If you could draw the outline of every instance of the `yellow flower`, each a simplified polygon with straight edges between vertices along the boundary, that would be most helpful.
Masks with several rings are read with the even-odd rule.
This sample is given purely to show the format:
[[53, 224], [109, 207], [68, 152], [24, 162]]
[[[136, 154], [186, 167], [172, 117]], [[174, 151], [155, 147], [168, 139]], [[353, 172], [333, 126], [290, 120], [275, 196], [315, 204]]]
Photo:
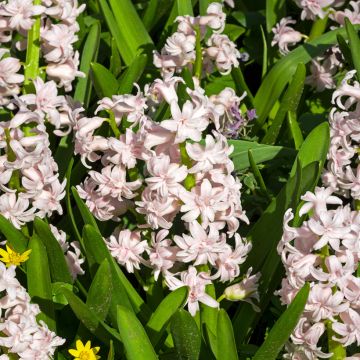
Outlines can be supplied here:
[[18, 266], [29, 259], [29, 254], [31, 253], [31, 249], [28, 250], [21, 254], [14, 251], [10, 246], [6, 245], [6, 252], [5, 250], [0, 248], [0, 261], [4, 262], [6, 265], [8, 267], [12, 265]]
[[76, 343], [76, 349], [70, 349], [69, 352], [73, 357], [74, 355], [74, 360], [93, 360], [100, 359], [100, 356], [95, 355], [99, 352], [100, 347], [97, 347], [91, 348], [91, 342], [89, 341], [88, 340], [84, 347], [84, 345], [81, 340], [77, 340]]

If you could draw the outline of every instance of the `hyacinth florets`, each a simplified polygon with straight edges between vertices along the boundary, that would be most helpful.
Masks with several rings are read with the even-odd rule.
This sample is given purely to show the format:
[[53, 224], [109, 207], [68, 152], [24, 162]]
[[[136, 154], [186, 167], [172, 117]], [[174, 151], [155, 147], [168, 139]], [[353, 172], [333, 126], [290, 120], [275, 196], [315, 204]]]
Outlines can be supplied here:
[[207, 9], [206, 15], [194, 17], [188, 15], [184, 16], [180, 16], [175, 19], [178, 24], [177, 31], [168, 38], [165, 45], [160, 53], [154, 51], [154, 65], [161, 69], [163, 75], [174, 74], [174, 72], [180, 72], [185, 67], [193, 67], [197, 55], [196, 43], [198, 38], [205, 45], [201, 48], [203, 60], [203, 74], [206, 75], [211, 73], [217, 69], [221, 74], [230, 74], [232, 67], [239, 67], [239, 61], [248, 61], [248, 54], [240, 52], [226, 34], [221, 34], [224, 30], [225, 26], [226, 15], [223, 11], [221, 3], [215, 2], [209, 5]]
[[327, 358], [331, 357], [331, 353], [324, 353], [321, 348], [322, 337], [327, 333], [328, 340], [334, 340], [346, 346], [356, 343], [359, 347], [360, 341], [359, 314], [360, 284], [357, 275], [359, 256], [360, 215], [358, 211], [352, 211], [349, 205], [344, 206], [341, 199], [333, 194], [333, 188], [316, 188], [314, 193], [308, 191], [302, 198], [305, 203], [300, 210], [299, 215], [307, 215], [308, 219], [298, 228], [289, 226], [294, 216], [290, 208], [284, 216], [284, 234], [278, 246], [278, 251], [286, 271], [286, 277], [282, 282], [282, 288], [277, 292], [283, 304], [290, 304], [299, 290], [306, 282], [310, 282], [310, 293], [302, 316], [291, 337], [291, 343], [288, 347], [290, 359], [301, 358], [308, 359]]
[[360, 128], [358, 119], [359, 115], [360, 87], [358, 82], [354, 78], [356, 71], [350, 71], [345, 76], [337, 90], [333, 93], [332, 100], [334, 106], [330, 114], [329, 121], [331, 129], [331, 138], [330, 147], [328, 155], [328, 162], [327, 171], [323, 172], [323, 183], [332, 187], [340, 194], [346, 197], [356, 200], [360, 200], [360, 179], [359, 152], [358, 152]]
[[[0, 341], [0, 346], [10, 355], [17, 354], [21, 360], [31, 360], [36, 359], [43, 360], [52, 358], [57, 347], [63, 344], [66, 340], [59, 337], [52, 331], [48, 327], [43, 321], [37, 321], [36, 317], [40, 312], [39, 306], [30, 302], [30, 297], [26, 290], [15, 277], [15, 266], [6, 268], [4, 264], [0, 262], [0, 290], [2, 294], [0, 301], [1, 316], [0, 325], [0, 330], [1, 334]], [[0, 356], [1, 359], [10, 359], [6, 354]]]
[[[232, 108], [239, 108], [241, 99], [230, 89], [226, 89], [218, 96], [207, 97], [199, 84], [193, 89], [186, 87], [187, 98], [182, 105], [177, 95], [177, 85], [183, 82], [179, 78], [168, 76], [164, 79], [158, 79], [143, 92], [139, 89], [136, 95], [116, 95], [100, 100], [97, 112], [107, 112], [109, 117], [79, 118], [74, 125], [75, 137], [75, 151], [80, 155], [85, 166], [92, 167], [97, 163], [96, 170], [90, 170], [89, 175], [77, 190], [97, 219], [101, 221], [121, 221], [121, 216], [130, 210], [138, 221], [136, 230], [117, 229], [106, 241], [109, 249], [116, 260], [130, 272], [145, 266], [152, 268], [156, 280], [161, 273], [171, 291], [185, 284], [194, 290], [189, 296], [189, 311], [194, 315], [200, 301], [212, 306], [218, 306], [217, 302], [205, 294], [205, 286], [215, 279], [225, 282], [231, 281], [240, 274], [239, 265], [243, 263], [252, 247], [237, 232], [241, 221], [249, 223], [241, 204], [241, 182], [233, 175], [234, 167], [229, 157], [233, 149], [228, 144], [225, 136], [218, 132], [234, 121]], [[96, 134], [97, 130], [112, 120], [118, 128], [125, 129], [117, 136], [106, 138]], [[169, 107], [168, 119], [158, 122], [153, 119], [159, 106], [165, 103]], [[203, 132], [211, 128], [212, 132], [201, 141]], [[198, 273], [195, 266], [205, 266], [207, 270]], [[232, 97], [224, 97], [225, 92]]]

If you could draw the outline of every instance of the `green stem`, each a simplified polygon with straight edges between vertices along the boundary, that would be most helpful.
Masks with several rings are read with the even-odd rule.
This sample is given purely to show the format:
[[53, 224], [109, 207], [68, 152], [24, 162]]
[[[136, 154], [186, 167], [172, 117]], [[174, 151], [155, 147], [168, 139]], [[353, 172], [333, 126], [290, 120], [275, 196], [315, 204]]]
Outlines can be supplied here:
[[[186, 142], [182, 142], [184, 143], [179, 144], [181, 157], [181, 162], [189, 168], [193, 167], [192, 166], [192, 161], [190, 157], [188, 155], [186, 149]], [[196, 184], [195, 178], [194, 174], [188, 174], [184, 181], [184, 186], [189, 192]]]
[[[35, 17], [35, 21], [31, 29], [28, 34], [27, 47], [26, 61], [25, 66], [25, 71], [24, 76], [25, 74], [24, 87], [24, 92], [28, 91], [30, 86], [39, 74], [40, 45], [40, 37], [41, 19], [40, 15]], [[34, 0], [33, 3], [35, 5], [41, 5], [42, 0]]]
[[121, 133], [116, 123], [114, 114], [111, 112], [109, 112], [109, 123], [112, 130], [116, 138], [119, 138], [121, 134]]
[[332, 338], [335, 334], [332, 328], [332, 323], [329, 319], [326, 322], [327, 333], [328, 339], [328, 351], [333, 354], [331, 358], [329, 359], [334, 360], [342, 360], [346, 358], [346, 350], [341, 343], [338, 342], [332, 339]]
[[200, 28], [197, 28], [196, 31], [196, 53], [195, 68], [195, 72], [194, 74], [200, 81], [202, 73], [202, 69], [203, 61], [202, 56], [201, 37]]
[[309, 41], [313, 40], [321, 35], [325, 32], [328, 20], [328, 16], [324, 17], [326, 18], [320, 19], [320, 18], [313, 23], [308, 40]]

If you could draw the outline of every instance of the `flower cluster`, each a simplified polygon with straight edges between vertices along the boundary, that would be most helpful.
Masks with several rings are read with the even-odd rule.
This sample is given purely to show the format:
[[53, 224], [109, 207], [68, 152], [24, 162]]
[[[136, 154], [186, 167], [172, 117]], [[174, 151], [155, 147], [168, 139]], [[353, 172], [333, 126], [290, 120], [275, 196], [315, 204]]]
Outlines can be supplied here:
[[321, 92], [327, 89], [332, 89], [336, 87], [335, 79], [334, 77], [343, 66], [343, 58], [340, 50], [338, 46], [333, 46], [325, 52], [323, 56], [318, 57], [311, 61], [310, 68], [310, 75], [306, 79], [305, 83], [313, 87], [317, 92]]
[[[15, 277], [15, 266], [12, 266], [7, 269], [4, 264], [0, 263], [0, 290], [2, 294], [0, 301], [1, 316], [0, 325], [0, 345], [5, 352], [9, 354], [17, 354], [20, 360], [47, 359], [52, 358], [57, 347], [63, 344], [66, 340], [59, 337], [47, 327], [45, 323], [41, 321], [38, 324], [36, 317], [40, 312], [38, 305], [30, 303], [30, 297], [24, 287], [23, 288]], [[1, 359], [8, 359], [8, 355], [1, 355]]]
[[[79, 30], [79, 26], [76, 20], [77, 16], [85, 9], [85, 5], [78, 6], [78, 0], [43, 0], [39, 5], [34, 5], [32, 0], [8, 0], [0, 4], [0, 42], [6, 45], [15, 38], [15, 31], [20, 35], [20, 39], [16, 44], [17, 50], [25, 50], [27, 47], [27, 36], [34, 23], [36, 18], [40, 18], [40, 41], [43, 58], [46, 63], [46, 72], [49, 78], [56, 80], [59, 86], [64, 87], [65, 91], [71, 91], [72, 87], [71, 83], [78, 76], [84, 76], [78, 71], [79, 59], [79, 54], [74, 50], [73, 45], [78, 39], [76, 34]], [[8, 64], [10, 72], [16, 72], [17, 64], [15, 60]]]
[[[0, 147], [2, 151], [0, 166], [1, 177], [0, 186], [3, 193], [0, 197], [0, 213], [12, 222], [15, 227], [19, 228], [25, 223], [33, 220], [35, 216], [42, 217], [49, 216], [54, 212], [62, 213], [60, 201], [65, 195], [65, 181], [61, 182], [58, 177], [58, 168], [49, 148], [49, 137], [45, 125], [45, 115], [38, 108], [34, 111], [28, 109], [20, 97], [17, 103], [19, 107], [18, 111], [12, 119], [0, 123]], [[25, 95], [25, 102], [32, 96]]]
[[324, 173], [322, 179], [325, 185], [333, 187], [339, 194], [358, 200], [360, 199], [360, 174], [359, 155], [358, 151], [360, 138], [359, 108], [360, 100], [360, 85], [354, 78], [356, 71], [350, 71], [344, 78], [339, 87], [333, 94], [332, 101], [336, 106], [332, 109], [329, 119], [331, 130], [330, 134], [331, 138], [330, 148], [328, 154], [328, 162], [327, 169]]
[[[77, 190], [96, 218], [102, 221], [110, 220], [121, 221], [120, 215], [129, 213], [136, 218], [138, 230], [117, 229], [107, 241], [108, 248], [119, 263], [132, 272], [144, 265], [153, 269], [155, 280], [162, 274], [171, 290], [184, 285], [190, 286], [189, 311], [195, 315], [199, 301], [212, 306], [218, 306], [217, 302], [205, 293], [205, 286], [215, 279], [227, 283], [240, 275], [239, 265], [244, 262], [251, 247], [237, 232], [240, 221], [249, 222], [241, 205], [241, 183], [232, 174], [234, 166], [229, 157], [233, 149], [219, 130], [226, 128], [226, 124], [236, 121], [241, 98], [237, 97], [232, 89], [224, 89], [221, 94], [208, 98], [194, 77], [195, 89], [186, 88], [186, 99], [182, 105], [177, 95], [177, 84], [184, 82], [181, 78], [167, 76], [164, 80], [156, 79], [152, 84], [145, 87], [145, 94], [138, 89], [137, 95], [117, 95], [100, 100], [97, 112], [108, 113], [108, 118], [98, 117], [89, 118], [78, 116], [74, 125], [75, 137], [75, 152], [80, 155], [85, 166], [96, 162], [95, 170], [90, 170], [89, 175]], [[160, 105], [167, 105], [169, 110], [168, 120], [154, 121]], [[114, 137], [106, 137], [96, 134], [96, 130], [109, 124], [114, 131]], [[212, 129], [202, 144], [203, 134], [207, 129]], [[195, 266], [203, 265], [207, 270], [198, 272]]]
[[278, 44], [279, 50], [282, 55], [286, 55], [289, 51], [288, 46], [292, 46], [301, 41], [302, 37], [305, 37], [301, 33], [293, 29], [289, 24], [296, 24], [295, 20], [291, 19], [291, 17], [287, 17], [281, 19], [272, 30], [274, 37], [272, 43], [271, 41], [271, 46]]
[[288, 347], [290, 359], [307, 359], [328, 358], [332, 354], [323, 352], [319, 343], [327, 330], [329, 339], [347, 346], [355, 343], [360, 346], [360, 315], [359, 311], [360, 289], [360, 282], [356, 273], [358, 266], [360, 250], [359, 244], [360, 222], [360, 214], [356, 211], [352, 211], [349, 205], [342, 206], [342, 200], [338, 197], [333, 195], [333, 188], [316, 188], [314, 193], [308, 191], [302, 198], [305, 202], [299, 212], [300, 216], [307, 214], [310, 218], [297, 228], [292, 227], [288, 224], [294, 217], [290, 208], [284, 216], [284, 231], [283, 236], [278, 246], [278, 252], [286, 269], [286, 276], [282, 282], [282, 288], [278, 291], [282, 304], [290, 304], [299, 290], [306, 282], [310, 283], [310, 292], [304, 312], [291, 337], [292, 344]]
[[245, 53], [241, 54], [237, 49], [236, 46], [223, 32], [225, 25], [226, 14], [222, 11], [222, 4], [216, 2], [209, 5], [206, 15], [202, 16], [192, 17], [188, 15], [184, 16], [179, 16], [175, 19], [178, 24], [177, 31], [168, 38], [160, 54], [154, 51], [154, 65], [161, 69], [163, 76], [176, 72], [180, 72], [183, 68], [187, 66], [191, 68], [195, 61], [196, 55], [197, 39], [202, 42], [204, 47], [200, 49], [203, 59], [203, 73], [208, 74], [213, 72], [215, 67], [221, 73], [226, 74], [230, 72], [232, 68], [239, 66], [239, 60], [246, 61], [249, 55]]

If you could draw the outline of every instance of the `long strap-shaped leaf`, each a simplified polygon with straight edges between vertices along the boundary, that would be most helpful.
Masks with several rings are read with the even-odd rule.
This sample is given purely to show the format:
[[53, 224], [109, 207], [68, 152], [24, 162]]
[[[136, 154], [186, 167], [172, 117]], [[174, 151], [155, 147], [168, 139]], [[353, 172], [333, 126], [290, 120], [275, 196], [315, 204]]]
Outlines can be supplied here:
[[237, 360], [238, 358], [237, 351], [233, 329], [231, 321], [227, 313], [224, 309], [220, 309], [218, 316], [217, 331], [217, 342], [218, 346], [217, 353], [217, 358], [225, 360]]
[[349, 46], [351, 51], [352, 59], [352, 61], [357, 72], [357, 78], [359, 81], [360, 77], [360, 60], [359, 56], [360, 52], [360, 40], [358, 36], [357, 32], [355, 28], [349, 20], [348, 18], [345, 18], [345, 26], [349, 42]]
[[[345, 28], [340, 28], [329, 32], [303, 45], [298, 47], [287, 55], [277, 62], [264, 79], [255, 97], [255, 106], [258, 116], [253, 131], [256, 132], [263, 124], [276, 101], [279, 99], [286, 85], [296, 70], [298, 64], [302, 63], [306, 64], [311, 61], [314, 57], [321, 55], [324, 51], [337, 42], [336, 36], [339, 34], [347, 38]], [[359, 25], [353, 28], [358, 29]]]
[[[153, 42], [138, 14], [131, 0], [108, 0], [117, 26], [122, 39], [122, 43], [117, 43], [118, 49], [126, 64], [129, 65], [138, 56], [140, 52], [144, 52], [148, 53], [153, 47]], [[124, 44], [126, 44], [126, 49], [124, 48]]]
[[289, 306], [276, 322], [267, 336], [265, 341], [256, 353], [253, 360], [275, 360], [297, 324], [304, 309], [309, 293], [310, 287], [308, 283], [306, 283]]
[[113, 95], [117, 94], [118, 87], [118, 83], [114, 75], [107, 69], [103, 65], [96, 63], [91, 63], [91, 74], [95, 90], [99, 98], [107, 97], [111, 97]]
[[257, 164], [271, 160], [275, 158], [287, 158], [294, 159], [296, 155], [296, 151], [293, 149], [280, 146], [274, 146], [263, 144], [259, 144], [254, 142], [242, 140], [229, 140], [228, 143], [234, 146], [234, 152], [230, 155], [233, 162], [236, 170], [243, 170], [251, 166], [248, 157], [248, 151], [251, 150], [255, 163]]
[[39, 320], [43, 320], [52, 331], [56, 330], [55, 314], [52, 299], [51, 279], [50, 278], [49, 267], [47, 255], [45, 247], [38, 236], [35, 234], [30, 238], [29, 247], [32, 251], [26, 264], [27, 268], [27, 278], [28, 290], [33, 302], [37, 303], [40, 307], [41, 313], [38, 317]]
[[109, 345], [111, 338], [120, 350], [121, 347], [120, 344], [121, 338], [117, 331], [110, 327], [100, 320], [94, 312], [78, 297], [74, 294], [68, 289], [62, 287], [61, 291], [67, 300], [71, 308], [75, 315], [88, 330], [92, 333], [100, 340]]
[[179, 309], [172, 318], [171, 323], [171, 332], [174, 342], [177, 355], [176, 359], [198, 360], [200, 352], [201, 344], [201, 336], [198, 329], [197, 325], [194, 319], [190, 314], [190, 313], [182, 309]]
[[[265, 295], [274, 290], [278, 284], [276, 283], [280, 279], [282, 266], [278, 255], [276, 249], [277, 244], [281, 237], [283, 224], [283, 215], [288, 208], [294, 208], [297, 204], [299, 200], [299, 196], [309, 190], [313, 190], [318, 181], [321, 169], [325, 161], [329, 142], [329, 133], [327, 125], [321, 124], [311, 132], [305, 140], [300, 150], [291, 175], [286, 185], [272, 202], [251, 230], [247, 235], [248, 239], [252, 240], [253, 248], [243, 266], [244, 270], [252, 265], [254, 272], [260, 271], [262, 275], [261, 289], [261, 308], [264, 309], [270, 299]], [[240, 306], [233, 320], [235, 334], [237, 345], [240, 345], [248, 335], [248, 329], [254, 325], [259, 316], [252, 311], [247, 304]], [[298, 170], [295, 172], [296, 166], [298, 166]]]
[[93, 311], [100, 320], [105, 321], [106, 317], [108, 313], [111, 302], [113, 287], [112, 281], [111, 270], [108, 260], [104, 258], [104, 260], [98, 269], [89, 289], [86, 301], [86, 305]]
[[122, 306], [118, 306], [117, 314], [118, 326], [119, 331], [125, 348], [126, 356], [127, 360], [156, 360], [157, 356], [153, 347], [142, 325], [133, 312], [127, 308]]
[[298, 66], [290, 84], [289, 85], [280, 103], [280, 107], [278, 111], [272, 124], [266, 133], [261, 143], [268, 144], [275, 144], [276, 140], [278, 136], [284, 120], [288, 111], [296, 112], [303, 91], [306, 73], [306, 69], [304, 64], [300, 63]]
[[47, 224], [41, 219], [36, 217], [34, 221], [34, 226], [35, 230], [42, 242], [45, 246], [49, 262], [49, 268], [51, 276], [52, 282], [59, 282], [72, 283], [72, 279], [61, 247], [59, 243], [51, 231], [48, 224]]
[[100, 22], [96, 21], [91, 27], [85, 43], [81, 58], [80, 71], [84, 72], [86, 76], [85, 78], [80, 78], [77, 85], [75, 90], [74, 99], [79, 101], [83, 104], [85, 108], [88, 108], [90, 100], [91, 94], [91, 80], [89, 75], [91, 63], [96, 61], [97, 59], [100, 41], [100, 37], [101, 29]]
[[148, 56], [145, 54], [141, 54], [143, 55], [138, 56], [122, 75], [119, 81], [119, 87], [117, 91], [117, 93], [121, 94], [125, 94], [130, 93], [133, 87], [134, 83], [136, 83], [137, 82], [144, 71], [148, 60]]
[[6, 239], [11, 245], [15, 251], [20, 252], [20, 253], [26, 251], [27, 247], [28, 241], [27, 237], [20, 231], [14, 227], [10, 221], [6, 219], [3, 215], [0, 215], [0, 231], [6, 238]]
[[146, 326], [146, 330], [152, 343], [154, 347], [157, 345], [165, 331], [166, 327], [174, 313], [184, 304], [187, 298], [188, 294], [188, 287], [182, 287], [172, 292], [164, 298], [153, 314]]

